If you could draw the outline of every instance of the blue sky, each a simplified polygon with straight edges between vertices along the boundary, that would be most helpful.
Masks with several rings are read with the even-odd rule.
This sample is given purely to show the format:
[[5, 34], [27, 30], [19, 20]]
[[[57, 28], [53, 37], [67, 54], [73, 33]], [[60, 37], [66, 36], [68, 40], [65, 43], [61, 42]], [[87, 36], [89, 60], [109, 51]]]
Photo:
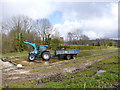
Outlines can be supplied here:
[[62, 19], [63, 13], [59, 11], [55, 11], [47, 17], [53, 25], [58, 24], [63, 24], [63, 20]]
[[11, 2], [8, 0], [5, 1], [7, 2], [0, 3], [1, 5], [2, 3], [2, 10], [3, 20], [12, 17], [12, 16], [23, 15], [27, 16], [35, 20], [43, 18], [48, 18], [52, 24], [53, 25], [53, 29], [55, 28], [57, 33], [58, 31], [60, 35], [61, 36], [65, 38], [68, 32], [72, 32], [76, 29], [80, 29], [81, 30], [83, 34], [87, 35], [90, 39], [103, 38], [117, 38], [118, 36], [118, 5], [117, 1], [119, 0], [113, 0], [117, 2], [110, 2], [73, 2], [76, 0], [74, 0], [71, 2], [57, 2], [51, 1], [53, 2], [48, 2], [45, 0], [36, 0], [36, 2], [33, 0], [11, 0]]

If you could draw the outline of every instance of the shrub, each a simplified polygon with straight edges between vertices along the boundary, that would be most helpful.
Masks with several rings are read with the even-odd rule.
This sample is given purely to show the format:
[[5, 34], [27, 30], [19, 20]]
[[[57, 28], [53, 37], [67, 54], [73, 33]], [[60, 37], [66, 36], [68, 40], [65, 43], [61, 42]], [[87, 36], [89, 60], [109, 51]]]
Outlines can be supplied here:
[[62, 48], [70, 49], [74, 49], [87, 50], [98, 49], [96, 50], [109, 48], [115, 48], [112, 46], [113, 47], [109, 46], [110, 47], [106, 46], [91, 46], [79, 45], [69, 45], [65, 46], [61, 45], [57, 47], [57, 49]]

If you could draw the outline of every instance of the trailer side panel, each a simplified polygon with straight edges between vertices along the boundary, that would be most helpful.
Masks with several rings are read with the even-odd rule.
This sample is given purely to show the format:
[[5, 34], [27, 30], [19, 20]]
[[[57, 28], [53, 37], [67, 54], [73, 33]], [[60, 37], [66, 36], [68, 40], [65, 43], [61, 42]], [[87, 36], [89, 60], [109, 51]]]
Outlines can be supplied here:
[[57, 55], [70, 54], [76, 54], [80, 53], [80, 50], [56, 50], [55, 53]]

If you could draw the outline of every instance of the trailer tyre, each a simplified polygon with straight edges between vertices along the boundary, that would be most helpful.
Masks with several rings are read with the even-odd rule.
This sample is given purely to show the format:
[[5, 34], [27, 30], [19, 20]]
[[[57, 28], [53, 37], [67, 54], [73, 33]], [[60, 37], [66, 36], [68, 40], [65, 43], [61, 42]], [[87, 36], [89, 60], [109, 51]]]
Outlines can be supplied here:
[[35, 55], [29, 55], [28, 57], [29, 61], [34, 61], [35, 59]]
[[76, 57], [76, 55], [72, 55], [71, 58], [71, 59], [75, 59]]
[[52, 57], [51, 56], [49, 52], [43, 52], [42, 55], [42, 59], [44, 60], [48, 60]]
[[69, 60], [71, 59], [71, 55], [66, 55], [66, 59]]

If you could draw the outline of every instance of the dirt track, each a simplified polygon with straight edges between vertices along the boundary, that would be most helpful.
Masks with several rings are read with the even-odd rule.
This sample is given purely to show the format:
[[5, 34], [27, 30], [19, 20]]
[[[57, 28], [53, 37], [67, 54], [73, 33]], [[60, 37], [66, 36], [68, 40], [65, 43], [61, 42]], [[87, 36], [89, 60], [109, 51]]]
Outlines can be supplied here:
[[[35, 68], [16, 69], [8, 71], [3, 71], [3, 76], [2, 74], [3, 78], [2, 76], [3, 80], [3, 84], [6, 85], [10, 83], [14, 83], [24, 81], [35, 79], [38, 79], [43, 77], [47, 77], [59, 74], [63, 74], [67, 72], [72, 72], [78, 70], [83, 70], [88, 67], [92, 65], [97, 62], [102, 61], [100, 60], [104, 60], [111, 57], [111, 56], [118, 55], [116, 54], [108, 54], [110, 55], [106, 55], [106, 56], [95, 60], [89, 61], [87, 61], [83, 63], [79, 63], [76, 65], [74, 65], [66, 67], [59, 67], [57, 66], [66, 65], [70, 63], [74, 63], [74, 62], [86, 59], [90, 59], [88, 58], [86, 58], [74, 60], [66, 62], [58, 63], [56, 63], [46, 66], [39, 67]], [[54, 67], [58, 67], [57, 69], [53, 70], [38, 72], [30, 73], [29, 71], [42, 69], [47, 68], [52, 68]]]

